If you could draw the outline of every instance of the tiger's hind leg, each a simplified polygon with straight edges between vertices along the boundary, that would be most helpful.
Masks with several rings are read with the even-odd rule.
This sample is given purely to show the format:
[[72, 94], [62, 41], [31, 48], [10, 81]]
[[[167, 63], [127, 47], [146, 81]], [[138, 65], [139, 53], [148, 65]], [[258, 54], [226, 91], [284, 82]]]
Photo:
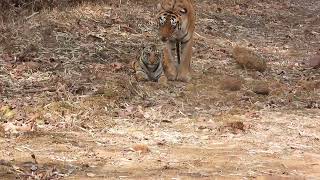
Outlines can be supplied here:
[[170, 79], [171, 81], [176, 80], [177, 72], [176, 67], [173, 61], [173, 57], [170, 45], [167, 44], [164, 48], [163, 51], [163, 67], [165, 75], [169, 81]]
[[191, 62], [192, 52], [193, 38], [191, 38], [187, 43], [182, 45], [181, 50], [182, 50], [181, 55], [181, 61], [179, 65], [178, 66], [177, 80], [185, 82], [189, 82], [191, 79]]

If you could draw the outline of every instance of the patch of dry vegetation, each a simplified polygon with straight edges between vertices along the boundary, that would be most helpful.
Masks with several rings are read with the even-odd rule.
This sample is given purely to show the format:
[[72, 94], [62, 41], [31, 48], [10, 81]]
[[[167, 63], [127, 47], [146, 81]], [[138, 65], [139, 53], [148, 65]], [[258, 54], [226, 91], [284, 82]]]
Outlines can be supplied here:
[[[0, 168], [16, 177], [46, 177], [42, 170], [46, 169], [49, 177], [116, 177], [125, 176], [142, 178], [152, 176], [161, 177], [207, 177], [226, 176], [252, 178], [267, 174], [294, 176], [315, 176], [318, 167], [315, 154], [319, 151], [319, 123], [314, 119], [319, 119], [319, 69], [307, 68], [301, 63], [317, 49], [315, 45], [319, 38], [316, 33], [318, 27], [312, 27], [310, 23], [315, 22], [309, 15], [316, 12], [317, 1], [258, 1], [253, 3], [247, 0], [231, 1], [220, 0], [213, 2], [208, 0], [196, 2], [198, 12], [193, 61], [194, 77], [190, 83], [170, 82], [164, 87], [152, 82], [136, 82], [130, 69], [130, 62], [136, 58], [143, 44], [157, 38], [154, 17], [155, 4], [145, 1], [92, 1], [68, 0], [56, 1], [6, 0], [2, 2], [0, 33], [0, 138], [0, 156], [4, 158], [0, 163]], [[22, 162], [33, 161], [27, 169], [19, 169]], [[37, 164], [28, 152], [37, 152]], [[308, 163], [310, 159], [314, 161], [312, 169]], [[311, 28], [306, 36], [304, 27]], [[40, 168], [32, 173], [30, 168]], [[284, 160], [291, 160], [300, 164], [288, 162]], [[238, 63], [245, 68], [237, 68]], [[54, 166], [45, 166], [46, 162]], [[242, 46], [233, 48], [235, 44]]]
[[2, 21], [9, 21], [9, 22], [21, 17], [26, 16], [27, 19], [31, 18], [34, 14], [46, 9], [52, 9], [57, 8], [61, 10], [62, 10], [69, 7], [73, 7], [81, 4], [85, 2], [101, 3], [105, 2], [102, 0], [4, 0], [0, 2], [0, 8], [1, 12], [0, 15]]
[[262, 72], [266, 70], [267, 66], [265, 60], [258, 56], [253, 52], [243, 47], [238, 47], [238, 46], [233, 49], [233, 56], [238, 64], [243, 68], [252, 69]]
[[243, 83], [241, 79], [234, 77], [227, 76], [223, 78], [221, 82], [221, 88], [225, 90], [236, 91], [240, 90]]

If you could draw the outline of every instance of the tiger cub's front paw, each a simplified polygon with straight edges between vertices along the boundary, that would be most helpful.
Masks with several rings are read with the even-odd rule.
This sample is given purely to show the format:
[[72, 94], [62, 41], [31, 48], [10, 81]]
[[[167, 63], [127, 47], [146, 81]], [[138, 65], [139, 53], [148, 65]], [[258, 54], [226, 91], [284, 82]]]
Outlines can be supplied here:
[[158, 79], [158, 83], [163, 86], [167, 86], [168, 84], [168, 80], [166, 76], [164, 75], [160, 76], [160, 78]]
[[148, 79], [148, 78], [147, 74], [141, 71], [137, 71], [135, 75], [137, 81], [147, 81]]

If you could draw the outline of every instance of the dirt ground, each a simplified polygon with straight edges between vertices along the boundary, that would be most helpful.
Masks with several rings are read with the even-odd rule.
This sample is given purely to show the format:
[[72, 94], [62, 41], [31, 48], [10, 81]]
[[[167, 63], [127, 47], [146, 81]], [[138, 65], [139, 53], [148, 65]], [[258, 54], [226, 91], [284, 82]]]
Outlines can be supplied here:
[[[320, 70], [308, 68], [308, 59], [320, 51], [320, 0], [258, 0], [253, 2], [249, 0], [195, 0], [197, 18], [193, 62], [193, 79], [190, 83], [170, 82], [167, 87], [151, 82], [136, 82], [129, 64], [136, 58], [143, 45], [157, 38], [157, 29], [154, 17], [156, 4], [144, 1], [125, 0], [103, 3], [84, 3], [73, 6], [46, 8], [39, 11], [23, 9], [10, 18], [3, 18], [0, 28], [0, 175], [2, 179], [172, 179], [320, 179]], [[239, 67], [232, 52], [236, 45], [248, 48], [267, 62], [267, 71], [261, 72]], [[238, 84], [236, 88], [229, 88], [230, 82]]]

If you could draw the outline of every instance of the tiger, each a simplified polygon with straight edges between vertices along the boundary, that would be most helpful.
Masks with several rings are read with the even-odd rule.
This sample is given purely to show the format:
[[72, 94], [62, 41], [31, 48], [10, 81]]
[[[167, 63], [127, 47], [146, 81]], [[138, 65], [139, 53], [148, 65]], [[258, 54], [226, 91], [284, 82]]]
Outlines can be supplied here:
[[[194, 39], [193, 36], [195, 28], [195, 24], [196, 16], [194, 7], [193, 0], [162, 0], [158, 5], [158, 11], [157, 18], [159, 30], [159, 34], [161, 41], [165, 44], [163, 48], [163, 64], [164, 72], [169, 80], [175, 80], [187, 82], [191, 81], [191, 66], [192, 48]], [[177, 59], [177, 63], [173, 63], [174, 59]]]
[[160, 82], [161, 84], [165, 84], [167, 83], [167, 79], [163, 71], [163, 63], [162, 65], [163, 56], [162, 49], [159, 48], [161, 47], [155, 44], [149, 44], [142, 48], [140, 56], [138, 57], [136, 61], [133, 61], [132, 66], [132, 67], [135, 72], [135, 76], [138, 81], [147, 81]]

